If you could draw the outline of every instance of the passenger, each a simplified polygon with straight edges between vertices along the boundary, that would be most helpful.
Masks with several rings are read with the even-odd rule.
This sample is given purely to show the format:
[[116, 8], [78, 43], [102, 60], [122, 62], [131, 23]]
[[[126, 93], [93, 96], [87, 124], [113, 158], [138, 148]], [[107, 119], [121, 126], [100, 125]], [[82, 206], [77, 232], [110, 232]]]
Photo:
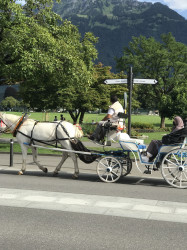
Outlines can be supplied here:
[[105, 135], [104, 125], [109, 119], [111, 123], [115, 125], [115, 124], [117, 125], [119, 124], [123, 126], [123, 119], [121, 119], [118, 117], [118, 113], [121, 112], [123, 113], [124, 111], [122, 105], [120, 104], [116, 95], [112, 96], [111, 96], [110, 100], [112, 104], [109, 108], [107, 114], [98, 124], [94, 132], [91, 136], [88, 136], [89, 139], [94, 141], [98, 143], [101, 141], [99, 140], [103, 140]]
[[[142, 160], [145, 162], [149, 162], [153, 161], [153, 159], [157, 156], [159, 149], [162, 145], [162, 141], [160, 140], [152, 140], [149, 145], [147, 149], [146, 155], [142, 155]], [[184, 128], [184, 124], [182, 118], [180, 116], [176, 116], [174, 119], [173, 124], [173, 126], [171, 134], [176, 131], [181, 129]], [[145, 154], [145, 153], [146, 152], [142, 153]]]

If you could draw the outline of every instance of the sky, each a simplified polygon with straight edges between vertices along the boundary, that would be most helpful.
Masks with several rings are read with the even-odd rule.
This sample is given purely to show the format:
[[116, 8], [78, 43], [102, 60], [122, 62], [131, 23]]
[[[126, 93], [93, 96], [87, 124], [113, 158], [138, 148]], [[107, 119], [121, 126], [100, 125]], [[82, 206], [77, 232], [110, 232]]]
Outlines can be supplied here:
[[175, 10], [177, 12], [182, 16], [186, 18], [184, 19], [187, 19], [187, 0], [139, 0], [137, 1], [144, 2], [150, 2], [154, 3], [159, 2], [166, 5], [171, 9]]
[[[186, 20], [187, 18], [187, 0], [139, 0], [137, 1], [144, 2], [153, 2], [151, 3], [159, 2], [166, 5], [170, 8], [174, 10], [180, 14], [181, 16], [185, 17]], [[19, 2], [24, 3], [24, 0], [20, 0], [16, 1]]]

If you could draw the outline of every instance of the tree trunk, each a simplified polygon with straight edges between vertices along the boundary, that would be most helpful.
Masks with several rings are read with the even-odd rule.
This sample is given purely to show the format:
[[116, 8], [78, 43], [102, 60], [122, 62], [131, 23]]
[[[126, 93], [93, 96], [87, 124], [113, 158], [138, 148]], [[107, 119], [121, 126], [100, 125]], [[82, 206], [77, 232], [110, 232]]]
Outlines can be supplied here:
[[76, 114], [74, 115], [73, 111], [68, 111], [73, 121], [73, 124], [76, 124], [79, 116], [80, 115], [80, 111], [74, 113]]
[[165, 117], [161, 116], [161, 121], [160, 128], [165, 128]]
[[79, 120], [79, 124], [82, 124], [83, 122], [84, 117], [85, 113], [85, 111], [81, 111]]

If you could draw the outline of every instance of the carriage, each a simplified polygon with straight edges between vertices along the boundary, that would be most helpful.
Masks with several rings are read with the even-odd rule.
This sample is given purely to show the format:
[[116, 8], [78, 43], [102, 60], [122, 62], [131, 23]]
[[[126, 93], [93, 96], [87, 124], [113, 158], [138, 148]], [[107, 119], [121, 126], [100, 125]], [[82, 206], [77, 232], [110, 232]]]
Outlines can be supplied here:
[[[143, 140], [133, 139], [118, 131], [116, 126], [114, 126], [109, 122], [105, 124], [106, 134], [105, 140], [103, 148], [112, 146], [107, 142], [117, 140], [120, 149], [111, 150], [97, 151], [87, 149], [81, 141], [76, 139], [76, 132], [77, 126], [73, 127], [73, 125], [67, 122], [58, 121], [56, 122], [41, 124], [38, 125], [34, 120], [29, 119], [24, 121], [24, 117], [10, 116], [4, 114], [0, 114], [1, 121], [3, 121], [7, 128], [17, 132], [17, 137], [22, 149], [23, 165], [20, 174], [23, 174], [26, 168], [26, 162], [27, 148], [31, 147], [33, 154], [33, 159], [40, 169], [47, 173], [47, 169], [40, 165], [37, 159], [36, 148], [44, 148], [48, 145], [55, 145], [55, 147], [49, 149], [60, 151], [62, 152], [62, 159], [56, 168], [53, 174], [57, 174], [67, 157], [71, 156], [74, 162], [75, 170], [74, 176], [77, 177], [79, 172], [76, 155], [87, 164], [97, 160], [97, 173], [100, 179], [105, 182], [116, 182], [120, 177], [128, 175], [132, 169], [132, 161], [134, 160], [136, 166], [141, 173], [142, 166], [144, 169], [143, 173], [148, 174], [160, 169], [163, 177], [169, 185], [178, 188], [187, 188], [187, 150], [186, 145], [187, 131], [187, 127], [178, 131], [173, 134], [173, 141], [171, 137], [169, 142], [167, 137], [164, 143], [159, 149], [159, 151], [153, 162], [144, 162], [142, 158], [142, 153], [147, 150]], [[57, 148], [57, 143], [60, 143], [61, 148]]]
[[181, 143], [169, 144], [164, 144], [160, 147], [157, 155], [155, 159], [151, 162], [144, 162], [142, 158], [142, 154], [146, 149], [146, 145], [143, 144], [143, 140], [131, 139], [126, 139], [119, 140], [119, 144], [122, 150], [111, 152], [110, 156], [106, 155], [99, 160], [97, 167], [97, 171], [99, 178], [105, 182], [115, 182], [122, 176], [126, 176], [131, 172], [132, 168], [132, 157], [134, 161], [137, 168], [141, 173], [150, 174], [155, 171], [159, 171], [160, 170], [163, 177], [167, 183], [174, 187], [179, 188], [187, 188], [187, 148], [185, 147], [186, 143], [187, 131], [187, 127], [181, 132], [185, 132], [184, 133], [179, 141]]

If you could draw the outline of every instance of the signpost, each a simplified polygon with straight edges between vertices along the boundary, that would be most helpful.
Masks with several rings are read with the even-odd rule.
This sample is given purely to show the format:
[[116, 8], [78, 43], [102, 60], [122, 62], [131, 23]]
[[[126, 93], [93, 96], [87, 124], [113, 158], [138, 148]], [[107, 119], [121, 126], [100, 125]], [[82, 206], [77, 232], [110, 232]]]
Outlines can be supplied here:
[[[153, 79], [133, 79], [133, 75], [132, 68], [131, 66], [129, 69], [129, 74], [127, 79], [108, 79], [103, 82], [106, 84], [128, 84], [129, 92], [129, 101], [128, 118], [128, 133], [130, 137], [131, 135], [131, 110], [132, 94], [132, 90], [133, 84], [156, 84], [157, 82], [157, 80]], [[124, 95], [124, 101], [126, 97], [126, 96], [125, 92]], [[125, 105], [124, 108], [126, 109]], [[124, 103], [126, 102], [125, 100]]]
[[[133, 84], [155, 84], [158, 82], [154, 79], [133, 79]], [[108, 79], [103, 82], [106, 84], [122, 84], [126, 83], [126, 84], [128, 83], [128, 79]]]

